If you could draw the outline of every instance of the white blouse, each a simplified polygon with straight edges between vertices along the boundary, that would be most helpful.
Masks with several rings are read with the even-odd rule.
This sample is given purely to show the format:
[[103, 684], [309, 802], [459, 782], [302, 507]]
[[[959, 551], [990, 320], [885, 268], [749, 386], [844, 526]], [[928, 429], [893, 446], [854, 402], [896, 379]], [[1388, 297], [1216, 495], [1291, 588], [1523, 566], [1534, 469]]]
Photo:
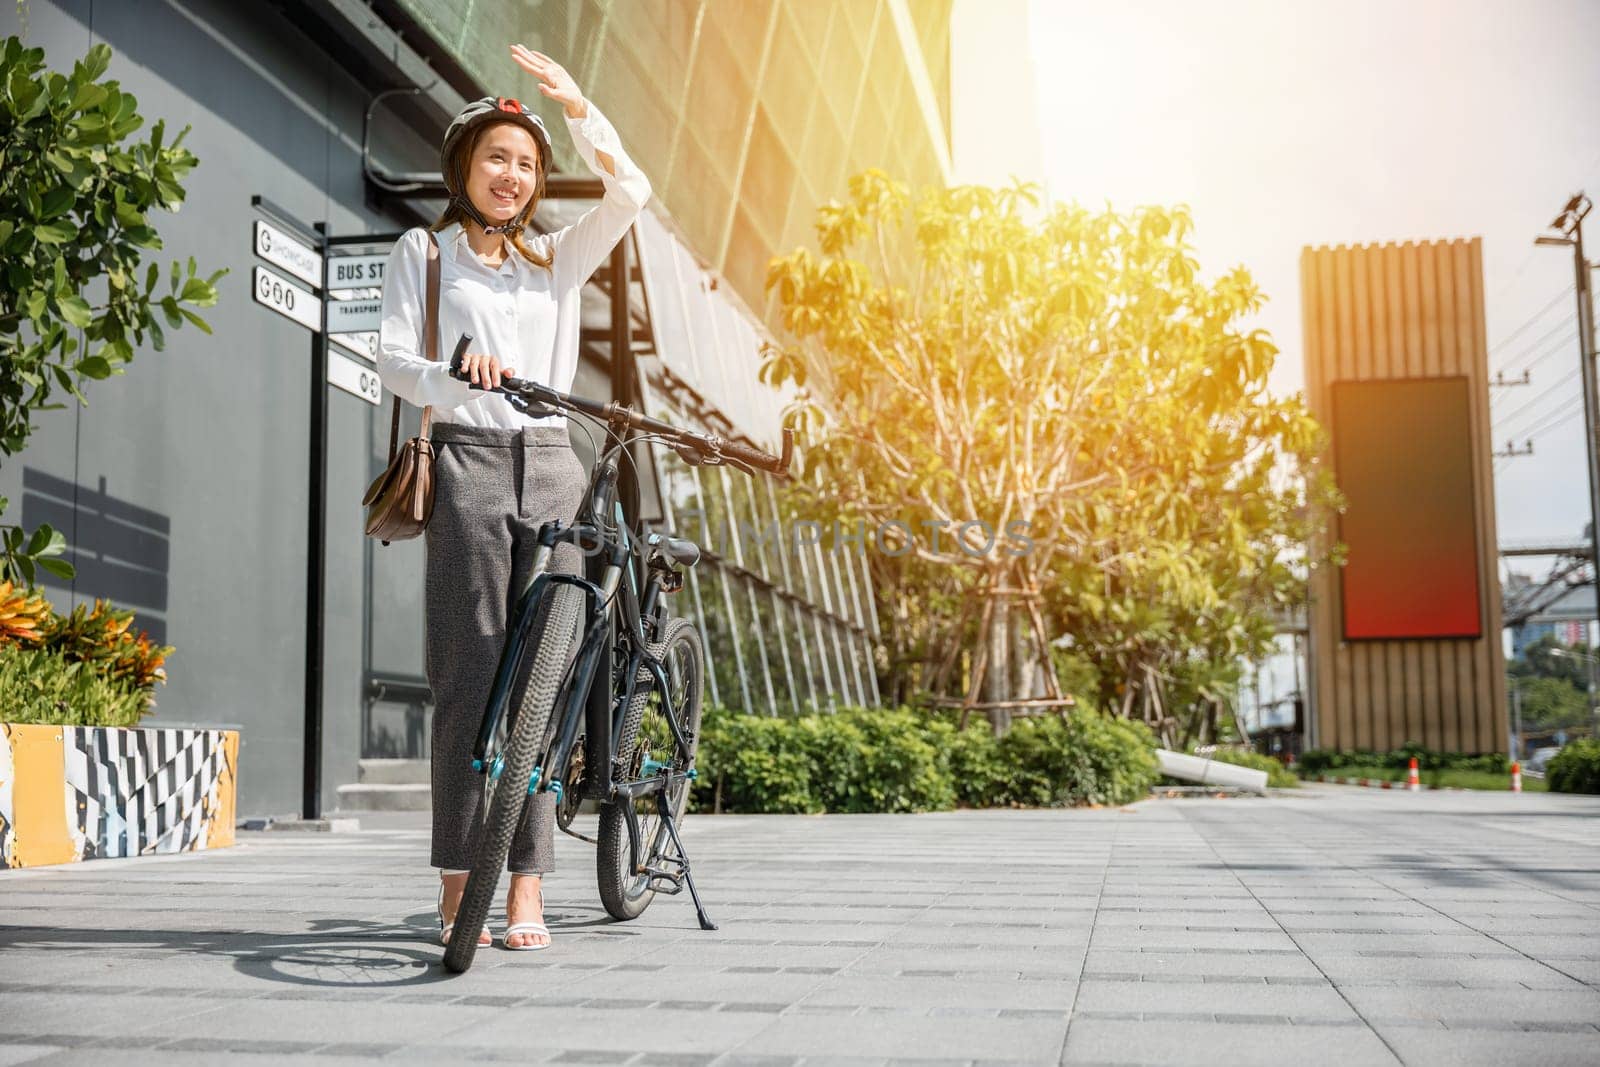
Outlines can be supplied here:
[[[579, 363], [580, 289], [629, 229], [652, 194], [650, 181], [622, 150], [617, 132], [591, 101], [583, 118], [565, 120], [579, 155], [604, 184], [604, 198], [571, 225], [549, 234], [524, 233], [526, 244], [541, 256], [554, 255], [551, 271], [528, 262], [507, 243], [507, 255], [499, 267], [488, 266], [469, 246], [463, 228], [457, 223], [440, 230], [439, 362], [429, 362], [422, 340], [425, 313], [427, 229], [408, 230], [394, 245], [385, 268], [377, 371], [384, 387], [416, 406], [433, 405], [435, 421], [500, 428], [565, 424], [565, 416], [532, 418], [514, 409], [503, 395], [474, 390], [448, 376], [448, 361], [461, 333], [472, 335], [469, 351], [494, 355], [516, 375], [569, 392]], [[596, 149], [606, 152], [614, 162], [615, 176], [597, 162]]]

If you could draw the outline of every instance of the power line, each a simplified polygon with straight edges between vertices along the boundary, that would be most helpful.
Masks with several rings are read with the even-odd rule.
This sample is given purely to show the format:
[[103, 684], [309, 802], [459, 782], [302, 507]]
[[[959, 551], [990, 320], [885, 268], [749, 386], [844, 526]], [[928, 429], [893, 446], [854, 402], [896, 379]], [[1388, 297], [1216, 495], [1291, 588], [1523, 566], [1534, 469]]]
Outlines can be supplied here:
[[[1568, 351], [1569, 344], [1576, 339], [1576, 328], [1569, 325], [1566, 332], [1559, 340], [1557, 344], [1538, 355], [1521, 369], [1526, 373], [1556, 354]], [[1501, 393], [1492, 393], [1490, 397], [1491, 409], [1498, 403], [1505, 394]], [[1498, 372], [1504, 375], [1504, 368]]]
[[1576, 332], [1576, 325], [1570, 321], [1560, 321], [1516, 355], [1508, 358], [1500, 363], [1498, 369], [1509, 372], [1515, 368], [1519, 362], [1531, 354], [1537, 352], [1554, 337]]
[[1570, 398], [1548, 414], [1545, 421], [1524, 432], [1524, 437], [1537, 437], [1562, 424], [1569, 420], [1572, 416], [1581, 412], [1583, 397], [1579, 394]]
[[1512, 459], [1533, 454], [1532, 442], [1543, 437], [1543, 435], [1570, 421], [1582, 413], [1581, 395], [1574, 398], [1580, 402], [1572, 405], [1570, 401], [1563, 405], [1569, 408], [1565, 413], [1556, 416], [1554, 412], [1548, 421], [1527, 432], [1508, 438], [1508, 444], [1514, 441], [1516, 436], [1522, 437], [1528, 444], [1527, 451], [1511, 453], [1495, 453], [1494, 471], [1498, 476], [1509, 464]]
[[1537, 321], [1563, 301], [1573, 290], [1573, 286], [1569, 284], [1562, 292], [1558, 294], [1546, 305], [1510, 333], [1491, 346], [1488, 351], [1492, 353], [1503, 348]]
[[1502, 427], [1536, 405], [1542, 400], [1568, 385], [1579, 374], [1579, 368], [1574, 368], [1548, 388], [1510, 413], [1492, 420], [1497, 427]]

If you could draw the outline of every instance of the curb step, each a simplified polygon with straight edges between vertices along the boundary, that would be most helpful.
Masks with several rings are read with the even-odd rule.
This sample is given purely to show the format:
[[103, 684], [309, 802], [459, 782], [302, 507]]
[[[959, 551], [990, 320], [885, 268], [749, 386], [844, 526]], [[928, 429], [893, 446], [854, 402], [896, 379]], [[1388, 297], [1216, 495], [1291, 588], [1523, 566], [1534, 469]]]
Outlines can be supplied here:
[[[1352, 778], [1323, 775], [1317, 775], [1314, 780], [1321, 783], [1403, 791], [1407, 791], [1407, 783], [1403, 781], [1393, 781], [1384, 779]], [[1469, 792], [1462, 787], [1455, 787], [1421, 784], [1418, 789], [1426, 790]]]
[[430, 782], [430, 761], [425, 759], [364, 758], [358, 761], [358, 783], [368, 785], [391, 784], [426, 784]]
[[369, 783], [344, 784], [337, 789], [338, 809], [342, 811], [426, 811], [431, 809], [431, 786], [426, 783]]

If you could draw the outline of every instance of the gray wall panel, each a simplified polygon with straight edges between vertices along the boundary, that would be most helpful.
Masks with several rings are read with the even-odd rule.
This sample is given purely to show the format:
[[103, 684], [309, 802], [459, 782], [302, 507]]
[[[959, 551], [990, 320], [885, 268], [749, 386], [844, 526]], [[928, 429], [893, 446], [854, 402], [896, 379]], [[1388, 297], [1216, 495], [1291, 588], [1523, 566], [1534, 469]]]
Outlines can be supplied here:
[[[23, 467], [77, 483], [81, 495], [104, 478], [108, 495], [168, 519], [165, 640], [176, 647], [155, 717], [168, 722], [233, 723], [242, 728], [239, 812], [284, 813], [299, 808], [302, 737], [310, 343], [308, 332], [251, 301], [251, 194], [259, 193], [308, 221], [327, 219], [335, 233], [390, 231], [406, 225], [365, 208], [358, 148], [367, 93], [271, 7], [208, 1], [26, 4], [27, 40], [45, 48], [51, 68], [66, 69], [97, 39], [114, 48], [110, 74], [135, 94], [147, 119], [165, 118], [171, 131], [192, 124], [187, 144], [199, 157], [181, 213], [156, 219], [167, 248], [151, 257], [161, 264], [194, 255], [205, 269], [228, 267], [219, 305], [205, 313], [215, 337], [188, 327], [171, 335], [166, 352], [141, 349], [127, 375], [90, 387], [90, 408], [46, 414], [27, 451], [0, 467], [0, 492], [12, 498], [9, 522], [21, 516]], [[325, 768], [325, 806], [332, 806], [334, 786], [355, 779], [363, 679], [364, 551], [359, 500], [388, 431], [368, 404], [330, 389]], [[420, 556], [412, 546], [391, 546], [381, 568], [384, 664], [394, 673], [421, 674]], [[103, 592], [80, 583], [52, 595], [60, 609]], [[19, 32], [17, 7], [0, 6], [0, 35]]]

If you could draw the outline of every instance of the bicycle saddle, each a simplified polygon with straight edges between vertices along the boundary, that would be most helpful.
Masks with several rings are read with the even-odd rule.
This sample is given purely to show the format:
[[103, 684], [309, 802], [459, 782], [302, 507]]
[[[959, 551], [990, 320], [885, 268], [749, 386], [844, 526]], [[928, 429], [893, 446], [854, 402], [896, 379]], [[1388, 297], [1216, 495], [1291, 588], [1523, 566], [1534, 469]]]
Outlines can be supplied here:
[[647, 537], [647, 543], [663, 557], [679, 566], [692, 567], [700, 560], [700, 549], [694, 542], [684, 539], [652, 533]]

